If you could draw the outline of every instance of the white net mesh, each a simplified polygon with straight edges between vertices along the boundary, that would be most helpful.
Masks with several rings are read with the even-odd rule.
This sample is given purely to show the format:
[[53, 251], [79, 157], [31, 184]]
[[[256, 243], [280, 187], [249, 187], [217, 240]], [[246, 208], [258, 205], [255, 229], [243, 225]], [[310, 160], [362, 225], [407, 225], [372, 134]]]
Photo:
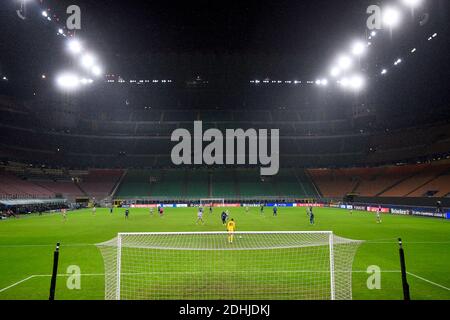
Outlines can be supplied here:
[[234, 232], [234, 241], [230, 245], [228, 233], [218, 233], [157, 233], [119, 234], [117, 238], [98, 245], [104, 258], [105, 268], [105, 299], [110, 300], [122, 299], [127, 300], [327, 300], [331, 299], [348, 300], [352, 298], [352, 266], [355, 253], [361, 242], [338, 237], [329, 232]]

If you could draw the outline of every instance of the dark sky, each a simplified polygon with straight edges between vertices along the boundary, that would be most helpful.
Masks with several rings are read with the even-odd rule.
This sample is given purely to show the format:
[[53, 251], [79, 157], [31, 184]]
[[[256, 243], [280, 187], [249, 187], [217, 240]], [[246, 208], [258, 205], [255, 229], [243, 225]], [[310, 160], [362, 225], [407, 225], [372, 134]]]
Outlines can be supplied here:
[[[61, 17], [65, 17], [64, 12], [67, 5], [76, 4], [80, 6], [82, 11], [82, 30], [77, 34], [88, 42], [90, 46], [110, 58], [116, 56], [145, 54], [159, 52], [167, 53], [206, 52], [222, 53], [229, 52], [243, 54], [253, 53], [284, 54], [297, 54], [299, 60], [309, 59], [312, 55], [317, 60], [329, 57], [332, 50], [344, 40], [364, 34], [366, 0], [318, 0], [270, 1], [254, 0], [232, 1], [203, 1], [191, 0], [187, 1], [111, 0], [42, 0], [41, 7], [50, 7]], [[16, 61], [17, 55], [33, 54], [34, 58], [38, 60], [50, 54], [57, 56], [61, 48], [61, 41], [55, 35], [55, 25], [44, 22], [37, 9], [38, 0], [28, 4], [28, 21], [21, 21], [15, 14], [15, 0], [4, 0], [0, 5], [0, 38], [2, 46], [9, 49], [10, 54], [2, 55], [3, 65]]]
[[[365, 26], [367, 6], [377, 2], [372, 0], [258, 0], [226, 1], [212, 0], [208, 1], [190, 0], [179, 1], [167, 0], [31, 0], [27, 6], [29, 19], [22, 21], [15, 15], [17, 0], [2, 0], [0, 6], [0, 72], [22, 77], [29, 72], [35, 77], [67, 63], [62, 38], [56, 36], [56, 25], [44, 22], [38, 8], [51, 8], [61, 18], [65, 17], [65, 8], [72, 4], [80, 5], [82, 12], [82, 29], [78, 34], [94, 52], [98, 53], [112, 72], [123, 72], [123, 68], [138, 69], [141, 62], [143, 67], [149, 54], [183, 54], [195, 52], [222, 54], [230, 53], [243, 55], [260, 54], [289, 56], [288, 65], [292, 64], [293, 74], [299, 70], [304, 71], [308, 77], [315, 77], [342, 49], [347, 49], [352, 39], [364, 37], [366, 30]], [[448, 0], [428, 0], [424, 12], [430, 12], [430, 23], [424, 28], [406, 24], [391, 38], [380, 42], [370, 58], [373, 68], [384, 59], [394, 59], [396, 55], [408, 50], [410, 45], [421, 39], [434, 30], [441, 32], [448, 28]], [[396, 3], [401, 0], [387, 0], [382, 3]], [[128, 67], [125, 62], [130, 59], [134, 62]]]

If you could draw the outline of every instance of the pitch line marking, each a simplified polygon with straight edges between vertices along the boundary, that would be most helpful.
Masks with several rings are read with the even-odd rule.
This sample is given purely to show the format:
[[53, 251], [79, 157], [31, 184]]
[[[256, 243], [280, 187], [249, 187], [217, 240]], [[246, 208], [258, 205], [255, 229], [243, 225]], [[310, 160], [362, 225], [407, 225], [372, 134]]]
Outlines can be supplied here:
[[20, 284], [29, 280], [31, 280], [31, 279], [36, 277], [37, 276], [34, 275], [30, 276], [11, 285], [2, 289], [0, 289], [0, 293], [1, 293], [10, 289]]
[[445, 290], [450, 291], [450, 288], [448, 288], [444, 286], [429, 280], [412, 273], [408, 272], [407, 273], [407, 274], [412, 276], [423, 281], [438, 287]]
[[[39, 274], [37, 275], [32, 275], [9, 286], [2, 289], [0, 289], [0, 293], [2, 293], [8, 290], [34, 278], [51, 277], [52, 275]], [[122, 274], [125, 275], [141, 275], [162, 274], [173, 274], [177, 272], [162, 272], [158, 273], [156, 272], [154, 273], [132, 273]], [[103, 273], [94, 273], [90, 274], [81, 274], [78, 276], [92, 277], [96, 277], [105, 276], [105, 274]], [[61, 277], [66, 277], [73, 276], [73, 274], [59, 274], [56, 276]], [[366, 271], [360, 270], [354, 270], [356, 271], [352, 271], [352, 273], [367, 273]], [[308, 270], [303, 270], [305, 271], [299, 271], [302, 272], [306, 273], [319, 272], [316, 270], [312, 271]], [[401, 271], [382, 271], [382, 273], [398, 273]], [[179, 272], [179, 274], [186, 274], [186, 272]], [[327, 273], [330, 271], [322, 271]], [[202, 272], [197, 272], [200, 273], [204, 273]], [[247, 270], [246, 273], [248, 273]]]
[[[34, 278], [45, 277], [50, 277], [53, 275], [46, 275], [40, 274], [42, 275], [32, 275], [13, 284], [0, 290], [0, 294], [10, 289], [30, 280]], [[445, 290], [450, 291], [450, 288], [444, 286], [429, 280], [417, 275], [407, 271], [407, 274], [418, 279], [440, 288]], [[80, 276], [84, 276], [95, 277], [105, 276], [105, 273], [93, 273], [91, 274], [80, 274]], [[401, 273], [397, 270], [388, 270], [386, 271], [382, 271], [382, 273]], [[130, 274], [125, 275], [142, 275], [157, 274], [155, 273], [134, 273]], [[367, 273], [367, 271], [361, 270], [356, 270], [351, 273]], [[58, 277], [63, 277], [74, 276], [69, 274], [58, 274]], [[304, 271], [300, 271], [305, 273], [314, 272], [318, 271], [310, 271], [306, 270]], [[173, 274], [173, 272], [166, 272], [165, 274], [169, 273]], [[186, 274], [186, 272], [181, 272], [181, 274]], [[328, 270], [323, 272], [329, 272]], [[159, 273], [162, 274], [164, 273]]]

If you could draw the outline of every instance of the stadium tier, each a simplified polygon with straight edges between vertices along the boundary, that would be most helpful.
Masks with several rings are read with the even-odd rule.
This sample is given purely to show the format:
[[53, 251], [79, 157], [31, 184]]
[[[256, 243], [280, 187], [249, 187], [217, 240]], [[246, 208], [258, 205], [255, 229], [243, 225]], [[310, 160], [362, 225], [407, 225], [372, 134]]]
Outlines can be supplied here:
[[77, 171], [62, 169], [52, 169], [40, 167], [33, 167], [20, 163], [11, 162], [0, 165], [0, 197], [6, 199], [55, 198], [65, 198], [70, 200], [74, 200], [78, 198], [94, 198], [98, 200], [102, 200], [110, 196], [117, 185], [124, 172], [121, 170], [85, 170]]
[[121, 170], [89, 170], [88, 174], [82, 178], [79, 184], [80, 189], [86, 194], [97, 199], [103, 199], [111, 195], [123, 174], [125, 172]]
[[259, 170], [253, 169], [182, 170], [166, 169], [167, 170], [129, 170], [114, 197], [118, 199], [137, 199], [141, 198], [165, 200], [215, 198], [236, 199], [263, 199], [267, 198], [290, 199], [318, 198], [318, 192], [303, 170], [285, 169], [275, 178], [261, 177]]
[[391, 166], [375, 168], [331, 169], [309, 169], [308, 171], [324, 197], [331, 198], [342, 198], [347, 195], [351, 194], [369, 197], [447, 197], [450, 193], [450, 164], [448, 160], [435, 163], [397, 166]]

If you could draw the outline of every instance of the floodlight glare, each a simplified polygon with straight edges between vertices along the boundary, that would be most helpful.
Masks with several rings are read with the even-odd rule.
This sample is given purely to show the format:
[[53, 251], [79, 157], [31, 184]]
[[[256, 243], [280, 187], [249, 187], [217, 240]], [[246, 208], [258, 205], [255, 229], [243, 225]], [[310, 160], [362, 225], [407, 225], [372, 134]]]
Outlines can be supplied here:
[[78, 54], [81, 53], [82, 49], [82, 45], [81, 44], [78, 40], [74, 39], [69, 41], [68, 46], [69, 51], [74, 54]]
[[344, 70], [348, 70], [352, 65], [352, 60], [347, 56], [342, 56], [338, 59], [338, 63], [341, 69]]
[[48, 17], [48, 15], [47, 11], [43, 11], [42, 14], [42, 16], [47, 17]]
[[62, 35], [63, 33], [64, 35], [64, 30], [60, 28], [59, 30], [58, 28], [58, 33]]
[[338, 83], [343, 87], [345, 88], [349, 86], [349, 79], [347, 78], [342, 78]]
[[415, 8], [421, 5], [422, 4], [422, 0], [402, 0], [403, 4], [412, 8]]
[[350, 84], [351, 88], [355, 90], [361, 90], [364, 84], [364, 80], [362, 76], [358, 75], [353, 75], [350, 80]]
[[78, 88], [79, 87], [80, 81], [77, 75], [72, 73], [62, 73], [57, 77], [56, 82], [58, 86], [62, 89], [67, 90], [74, 90]]
[[400, 22], [401, 18], [401, 14], [399, 10], [393, 7], [388, 7], [383, 10], [383, 21], [384, 25], [390, 28], [393, 28], [397, 26]]
[[371, 37], [375, 37], [377, 34], [377, 32], [376, 31], [372, 31], [371, 33]]
[[361, 55], [365, 52], [366, 48], [366, 47], [363, 42], [359, 41], [358, 41], [354, 43], [352, 47], [352, 53], [357, 56], [359, 56]]
[[94, 66], [92, 69], [92, 73], [96, 76], [98, 77], [102, 75], [102, 69], [98, 66]]
[[338, 67], [333, 67], [330, 72], [331, 76], [334, 77], [338, 77], [340, 75], [341, 71]]
[[383, 75], [387, 74], [387, 69], [383, 69], [381, 72], [382, 76]]
[[81, 59], [81, 63], [83, 67], [87, 68], [91, 68], [95, 62], [95, 59], [93, 55], [89, 54], [85, 54]]
[[323, 86], [327, 86], [328, 84], [328, 80], [327, 79], [323, 79], [322, 78], [321, 83]]
[[88, 79], [84, 78], [80, 80], [80, 82], [82, 85], [86, 85], [94, 83], [93, 82], [93, 81], [92, 79]]

